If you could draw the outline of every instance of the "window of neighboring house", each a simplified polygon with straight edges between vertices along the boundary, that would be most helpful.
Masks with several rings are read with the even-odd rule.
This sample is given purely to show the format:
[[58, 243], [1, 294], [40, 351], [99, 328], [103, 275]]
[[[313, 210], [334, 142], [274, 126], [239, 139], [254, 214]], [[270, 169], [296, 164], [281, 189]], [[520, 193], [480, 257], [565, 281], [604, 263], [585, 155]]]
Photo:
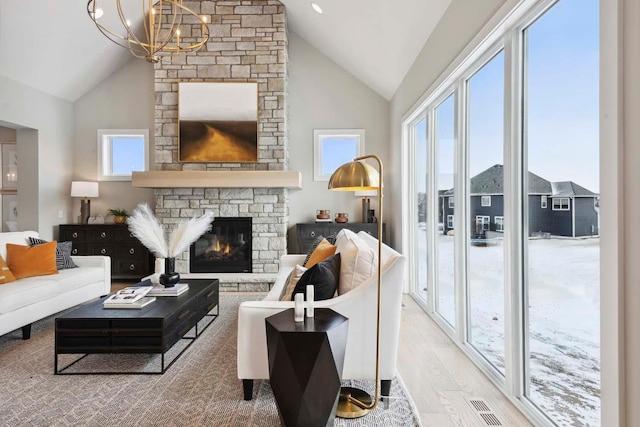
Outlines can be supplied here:
[[449, 208], [454, 208], [454, 197], [449, 197], [448, 200], [448, 204]]
[[449, 229], [453, 229], [454, 227], [454, 215], [447, 215], [447, 228]]
[[547, 196], [543, 196], [545, 195], [541, 196], [541, 207], [542, 209], [546, 209], [547, 207]]
[[133, 171], [148, 171], [148, 164], [149, 138], [147, 129], [98, 129], [98, 179], [102, 181], [131, 181], [131, 176]]
[[488, 231], [490, 228], [490, 217], [488, 216], [476, 216], [476, 227], [477, 231]]
[[503, 232], [504, 230], [504, 217], [502, 216], [496, 216], [495, 215], [494, 220], [496, 227], [496, 231], [499, 232]]
[[481, 196], [481, 206], [484, 207], [490, 207], [491, 205], [491, 196]]
[[569, 198], [553, 198], [552, 201], [552, 209], [555, 211], [566, 211], [570, 210], [570, 205]]

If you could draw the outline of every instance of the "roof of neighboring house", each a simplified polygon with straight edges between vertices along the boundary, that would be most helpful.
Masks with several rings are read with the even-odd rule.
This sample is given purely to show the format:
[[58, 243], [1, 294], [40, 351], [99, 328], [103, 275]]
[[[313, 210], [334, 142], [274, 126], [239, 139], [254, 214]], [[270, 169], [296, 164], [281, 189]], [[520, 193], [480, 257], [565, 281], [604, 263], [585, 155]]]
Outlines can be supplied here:
[[[548, 195], [554, 197], [590, 196], [597, 197], [597, 194], [571, 181], [559, 182], [552, 183], [529, 171], [528, 181], [529, 187], [529, 194], [535, 194]], [[504, 190], [503, 165], [497, 164], [471, 178], [470, 191], [471, 195], [494, 194], [503, 194]], [[453, 195], [453, 188], [442, 192], [439, 192], [441, 196], [449, 196]]]
[[[502, 194], [504, 191], [503, 165], [497, 164], [471, 178], [470, 189], [470, 194]], [[552, 190], [551, 183], [548, 181], [529, 171], [529, 193], [540, 194], [551, 194]], [[443, 195], [453, 195], [453, 189], [448, 189]]]
[[596, 197], [597, 194], [571, 181], [567, 181], [563, 182], [555, 182], [551, 184], [553, 192], [552, 195], [554, 197], [566, 197], [585, 196], [589, 196]]

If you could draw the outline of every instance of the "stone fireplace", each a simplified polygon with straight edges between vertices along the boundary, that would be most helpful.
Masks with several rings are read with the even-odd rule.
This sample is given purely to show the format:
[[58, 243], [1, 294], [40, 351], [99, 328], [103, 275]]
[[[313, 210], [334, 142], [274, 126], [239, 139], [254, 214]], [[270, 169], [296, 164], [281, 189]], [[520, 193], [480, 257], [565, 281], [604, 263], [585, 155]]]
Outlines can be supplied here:
[[[288, 161], [287, 139], [286, 88], [288, 62], [286, 20], [284, 7], [278, 0], [254, 0], [228, 1], [193, 1], [188, 4], [196, 13], [207, 17], [211, 36], [208, 42], [200, 51], [193, 53], [166, 55], [155, 66], [155, 170], [177, 173], [204, 172], [266, 172], [287, 171]], [[258, 161], [254, 163], [184, 163], [178, 161], [178, 82], [258, 82]], [[216, 217], [243, 217], [251, 219], [252, 257], [250, 273], [266, 277], [275, 276], [280, 256], [286, 252], [286, 233], [288, 222], [288, 190], [286, 186], [230, 186], [228, 181], [221, 186], [192, 180], [182, 186], [179, 179], [164, 187], [154, 184], [156, 199], [156, 214], [162, 223], [170, 228], [183, 219], [211, 210]], [[184, 253], [177, 259], [176, 270], [182, 273], [190, 273], [190, 253]], [[199, 23], [183, 23], [182, 33], [185, 44], [198, 31]], [[260, 279], [261, 286], [258, 290], [264, 290], [265, 280]], [[249, 277], [245, 280], [252, 282], [257, 281]]]

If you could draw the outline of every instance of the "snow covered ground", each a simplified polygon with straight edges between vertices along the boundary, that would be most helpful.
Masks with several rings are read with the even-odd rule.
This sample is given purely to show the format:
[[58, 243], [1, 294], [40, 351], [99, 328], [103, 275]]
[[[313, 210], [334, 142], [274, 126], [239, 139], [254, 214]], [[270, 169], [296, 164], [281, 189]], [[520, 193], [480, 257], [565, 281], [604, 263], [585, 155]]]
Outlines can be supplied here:
[[[530, 399], [560, 426], [598, 426], [600, 417], [600, 340], [599, 323], [600, 317], [599, 284], [599, 238], [575, 239], [553, 238], [549, 239], [532, 239], [528, 241], [529, 267], [527, 271], [529, 284], [528, 300], [529, 349]], [[504, 372], [504, 291], [503, 274], [504, 262], [503, 241], [485, 247], [471, 246], [469, 254], [470, 272], [469, 276], [470, 290], [471, 342], [499, 371]], [[453, 237], [439, 234], [438, 239], [439, 256], [438, 271], [443, 280], [440, 287], [439, 304], [446, 320], [453, 322]], [[420, 247], [421, 257], [425, 260], [426, 248]], [[419, 278], [426, 278], [426, 271], [420, 271]]]

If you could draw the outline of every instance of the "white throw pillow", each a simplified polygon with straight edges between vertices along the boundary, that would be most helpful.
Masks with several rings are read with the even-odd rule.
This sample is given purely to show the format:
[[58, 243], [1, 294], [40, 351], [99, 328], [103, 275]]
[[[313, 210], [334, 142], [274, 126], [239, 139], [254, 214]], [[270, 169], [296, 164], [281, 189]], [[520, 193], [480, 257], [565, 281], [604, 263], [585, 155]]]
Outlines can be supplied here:
[[374, 274], [377, 268], [377, 258], [376, 251], [363, 242], [353, 231], [342, 229], [336, 237], [336, 253], [341, 253], [341, 258], [340, 277], [338, 289], [338, 294], [342, 295], [357, 287], [372, 275]]
[[293, 292], [298, 282], [302, 276], [308, 269], [300, 265], [296, 265], [288, 277], [283, 289], [282, 293], [280, 297], [280, 301], [291, 301]]

